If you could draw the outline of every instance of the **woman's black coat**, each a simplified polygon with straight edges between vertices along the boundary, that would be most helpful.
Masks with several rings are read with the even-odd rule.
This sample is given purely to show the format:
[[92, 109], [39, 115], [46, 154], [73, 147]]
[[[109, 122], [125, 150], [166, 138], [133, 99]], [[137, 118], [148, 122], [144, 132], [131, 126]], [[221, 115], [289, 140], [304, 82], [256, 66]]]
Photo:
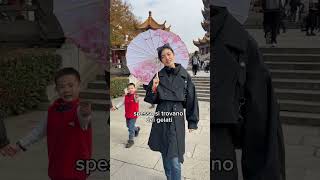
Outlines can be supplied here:
[[[237, 141], [233, 142], [242, 149], [242, 160], [244, 179], [257, 180], [285, 180], [284, 153], [284, 147], [282, 130], [279, 118], [279, 106], [274, 92], [270, 73], [263, 61], [263, 59], [256, 42], [236, 19], [232, 17], [226, 9], [212, 6], [210, 10], [211, 12], [211, 61], [211, 89], [211, 130], [215, 127], [227, 127], [231, 128], [237, 126], [243, 127], [236, 136]], [[241, 89], [245, 99], [245, 103], [241, 109], [241, 113], [239, 113], [239, 102], [241, 98]], [[215, 142], [210, 142], [213, 147]], [[211, 137], [214, 133], [215, 132], [211, 132]], [[243, 119], [239, 118], [241, 114]], [[215, 147], [219, 149], [224, 147]]]
[[[183, 163], [184, 159], [183, 156], [185, 152], [185, 116], [188, 123], [188, 129], [197, 129], [197, 125], [199, 120], [199, 110], [195, 87], [188, 72], [179, 64], [176, 64], [176, 68], [171, 71], [166, 67], [159, 71], [159, 84], [157, 88], [157, 92], [153, 94], [152, 89], [153, 81], [152, 79], [147, 87], [145, 101], [152, 104], [157, 104], [156, 112], [159, 112], [159, 116], [155, 116], [153, 121], [148, 144], [151, 150], [163, 153], [169, 158], [178, 157], [179, 161]], [[156, 119], [167, 118], [169, 116], [162, 116], [160, 112], [184, 112], [184, 101], [185, 103], [186, 115], [180, 116], [172, 116], [172, 122], [162, 122], [158, 123]]]

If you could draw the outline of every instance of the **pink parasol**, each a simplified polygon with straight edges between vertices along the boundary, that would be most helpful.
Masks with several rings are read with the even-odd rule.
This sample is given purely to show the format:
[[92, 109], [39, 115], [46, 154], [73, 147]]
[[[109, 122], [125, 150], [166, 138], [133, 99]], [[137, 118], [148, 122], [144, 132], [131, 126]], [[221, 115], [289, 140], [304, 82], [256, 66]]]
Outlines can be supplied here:
[[185, 68], [187, 68], [189, 59], [189, 54], [186, 46], [179, 36], [173, 33], [162, 30], [148, 30], [140, 34], [131, 41], [127, 49], [126, 58], [128, 67], [132, 75], [137, 78], [140, 82], [144, 84], [148, 84], [156, 73], [160, 70], [163, 66], [159, 59], [158, 60], [157, 48], [167, 43], [171, 46], [174, 51], [176, 63], [180, 64]]

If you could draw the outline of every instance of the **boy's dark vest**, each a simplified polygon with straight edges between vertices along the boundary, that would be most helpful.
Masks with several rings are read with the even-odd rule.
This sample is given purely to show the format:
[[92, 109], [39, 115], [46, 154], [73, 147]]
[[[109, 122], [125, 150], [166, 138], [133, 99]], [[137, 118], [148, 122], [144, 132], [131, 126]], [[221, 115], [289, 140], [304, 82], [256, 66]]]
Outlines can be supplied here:
[[127, 94], [125, 97], [125, 115], [126, 119], [137, 119], [138, 117], [134, 115], [134, 112], [139, 112], [139, 103], [134, 101], [134, 95], [136, 94]]
[[92, 130], [90, 126], [86, 131], [81, 129], [77, 114], [77, 109], [79, 105], [79, 100], [75, 100], [71, 102], [66, 102], [61, 99], [58, 99], [49, 107], [48, 112], [47, 136], [48, 156], [49, 161], [48, 174], [50, 178], [54, 179], [58, 178], [69, 179], [87, 179], [84, 171], [80, 172], [76, 170], [76, 161], [81, 160], [90, 159], [92, 151]]

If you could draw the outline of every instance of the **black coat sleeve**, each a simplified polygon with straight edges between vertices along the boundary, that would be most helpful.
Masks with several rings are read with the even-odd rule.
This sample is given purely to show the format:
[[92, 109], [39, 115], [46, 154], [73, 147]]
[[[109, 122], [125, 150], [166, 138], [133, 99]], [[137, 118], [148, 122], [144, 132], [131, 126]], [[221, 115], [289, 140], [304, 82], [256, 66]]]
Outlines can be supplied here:
[[196, 129], [199, 127], [197, 126], [199, 119], [199, 108], [197, 96], [194, 83], [192, 81], [190, 76], [188, 76], [187, 94], [186, 101], [186, 119], [188, 122], [188, 129]]
[[255, 41], [252, 38], [249, 42], [248, 51], [248, 55], [249, 61], [247, 67], [247, 79], [245, 88], [246, 92], [246, 101], [244, 115], [245, 120], [244, 125], [244, 130], [242, 154], [242, 166], [244, 179], [253, 180], [259, 179], [260, 180], [285, 180], [285, 169], [284, 165], [285, 161], [283, 137], [281, 125], [279, 118], [279, 107], [273, 89], [270, 72], [268, 70], [263, 61], [257, 45]]
[[152, 104], [158, 104], [159, 102], [158, 94], [157, 93], [153, 93], [152, 88], [154, 76], [147, 86], [146, 87], [146, 95], [144, 99], [144, 101]]
[[10, 143], [9, 142], [9, 141], [6, 134], [6, 131], [3, 120], [2, 120], [0, 116], [0, 148], [2, 148]]

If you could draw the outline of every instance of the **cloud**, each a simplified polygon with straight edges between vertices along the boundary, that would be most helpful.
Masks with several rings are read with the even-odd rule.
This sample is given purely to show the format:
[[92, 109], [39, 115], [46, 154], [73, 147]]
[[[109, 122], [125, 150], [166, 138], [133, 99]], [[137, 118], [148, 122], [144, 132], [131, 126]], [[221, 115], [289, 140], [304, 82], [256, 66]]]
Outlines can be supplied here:
[[179, 35], [184, 42], [187, 46], [189, 52], [193, 52], [199, 49], [193, 45], [193, 41], [203, 37], [205, 33], [201, 25], [203, 18], [201, 11], [203, 8], [203, 4], [202, 0], [188, 0], [190, 1], [181, 0], [126, 0], [132, 7], [133, 13], [143, 21], [148, 17], [148, 12], [152, 10], [152, 15], [155, 20], [159, 23], [163, 23], [165, 20], [167, 26], [171, 25], [171, 31]]

